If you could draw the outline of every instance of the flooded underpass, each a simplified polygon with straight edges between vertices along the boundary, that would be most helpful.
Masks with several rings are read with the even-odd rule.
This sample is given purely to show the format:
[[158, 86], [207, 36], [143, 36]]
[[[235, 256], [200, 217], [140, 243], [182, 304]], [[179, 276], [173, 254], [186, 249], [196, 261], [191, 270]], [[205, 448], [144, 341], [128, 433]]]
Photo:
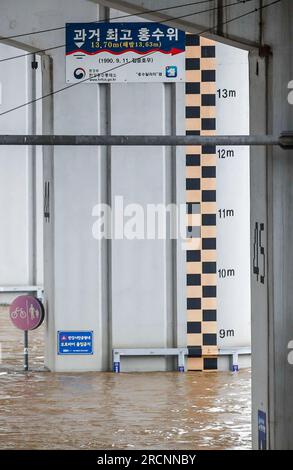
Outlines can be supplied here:
[[29, 339], [31, 372], [22, 372], [22, 345], [23, 333], [17, 330], [10, 324], [7, 308], [0, 308], [0, 338], [2, 349], [2, 362], [0, 370], [0, 449], [163, 449], [167, 450], [202, 449], [251, 449], [250, 396], [250, 370], [243, 370], [236, 374], [228, 373], [201, 373], [189, 372], [182, 374], [176, 372], [115, 374], [111, 373], [50, 373], [43, 370], [43, 327], [30, 333]]

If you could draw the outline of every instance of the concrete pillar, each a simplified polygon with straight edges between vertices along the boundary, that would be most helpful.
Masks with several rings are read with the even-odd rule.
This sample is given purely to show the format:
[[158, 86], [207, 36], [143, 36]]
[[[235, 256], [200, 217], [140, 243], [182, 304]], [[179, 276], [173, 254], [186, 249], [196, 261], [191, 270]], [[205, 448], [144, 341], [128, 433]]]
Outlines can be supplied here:
[[[269, 372], [268, 378], [269, 386], [269, 421], [270, 437], [269, 444], [271, 448], [280, 449], [293, 449], [293, 364], [289, 362], [289, 343], [293, 338], [293, 316], [292, 312], [293, 298], [292, 280], [293, 276], [293, 253], [292, 249], [293, 229], [292, 211], [293, 207], [293, 150], [284, 151], [276, 147], [268, 150], [267, 171], [268, 227], [267, 235], [268, 239], [268, 301], [269, 307], [268, 314], [269, 358], [268, 356]], [[293, 129], [293, 104], [288, 101], [289, 92], [288, 85], [293, 78], [293, 3], [286, 0], [275, 16], [271, 15], [270, 20], [266, 30], [267, 42], [273, 45], [273, 56], [269, 58], [268, 75], [268, 131], [277, 134], [284, 130]]]
[[[292, 182], [293, 178], [292, 150], [283, 150], [277, 147], [266, 149], [253, 149], [251, 157], [251, 255], [253, 268], [252, 273], [252, 331], [253, 361], [252, 367], [253, 403], [252, 417], [253, 421], [253, 444], [256, 449], [262, 446], [262, 425], [265, 424], [267, 448], [276, 449], [293, 449], [293, 406], [291, 398], [293, 391], [293, 368], [288, 359], [288, 345], [293, 336], [293, 325], [292, 306], [293, 296], [291, 283], [293, 272], [293, 258], [291, 246], [293, 227], [291, 215], [293, 204]], [[271, 53], [263, 58], [251, 55], [250, 65], [251, 109], [252, 129], [257, 132], [265, 131], [276, 135], [285, 130], [292, 129], [293, 117], [293, 107], [288, 100], [288, 84], [293, 76], [292, 30], [293, 4], [285, 1], [272, 15], [268, 15], [264, 30], [264, 43], [271, 46]]]

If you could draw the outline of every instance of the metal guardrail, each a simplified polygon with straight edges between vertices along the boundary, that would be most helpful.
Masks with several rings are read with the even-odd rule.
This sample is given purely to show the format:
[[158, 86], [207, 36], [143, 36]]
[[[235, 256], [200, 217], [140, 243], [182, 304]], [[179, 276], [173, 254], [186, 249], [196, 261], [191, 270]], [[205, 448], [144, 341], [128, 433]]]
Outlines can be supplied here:
[[236, 348], [223, 348], [219, 349], [218, 354], [224, 356], [231, 356], [231, 370], [236, 373], [239, 369], [239, 355], [251, 354], [251, 348], [247, 347], [240, 347]]
[[43, 297], [43, 286], [37, 285], [26, 285], [22, 286], [0, 286], [0, 294], [3, 293], [35, 293], [38, 299], [42, 299]]
[[126, 136], [120, 135], [27, 135], [0, 135], [0, 145], [31, 145], [60, 146], [66, 146], [70, 145], [75, 146], [169, 146], [206, 145], [245, 146], [249, 146], [278, 145], [284, 148], [293, 148], [293, 131], [283, 132], [280, 136], [266, 135], [250, 135], [202, 136], [184, 135], [180, 136], [164, 135], [130, 135]]
[[118, 373], [120, 372], [120, 368], [121, 356], [178, 356], [178, 372], [184, 372], [185, 368], [185, 358], [188, 354], [188, 348], [140, 348], [122, 349], [124, 348], [119, 349], [115, 348], [117, 349], [113, 349], [113, 372]]

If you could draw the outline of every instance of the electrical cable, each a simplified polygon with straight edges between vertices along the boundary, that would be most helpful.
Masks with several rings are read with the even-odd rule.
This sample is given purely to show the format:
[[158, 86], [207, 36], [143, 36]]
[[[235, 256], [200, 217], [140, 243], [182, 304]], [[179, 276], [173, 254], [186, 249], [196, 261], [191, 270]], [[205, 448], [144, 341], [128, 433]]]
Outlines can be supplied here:
[[[56, 94], [79, 85], [82, 83], [87, 82], [89, 79], [94, 78], [102, 74], [110, 72], [117, 69], [128, 65], [136, 59], [133, 59], [127, 63], [118, 65], [101, 73], [96, 74], [92, 77], [89, 77], [85, 79], [80, 80], [80, 81], [53, 91], [42, 96], [34, 99], [22, 104], [9, 109], [1, 113], [0, 112], [0, 117], [14, 111], [22, 108], [39, 101], [52, 96]], [[256, 13], [262, 9], [264, 9], [281, 2], [281, 0], [274, 0], [274, 1], [261, 7], [257, 8], [233, 18], [230, 19], [222, 23], [222, 26], [242, 18], [251, 14]], [[214, 26], [205, 30], [204, 30], [197, 34], [199, 36], [207, 32], [211, 32], [217, 27]], [[146, 57], [155, 53], [156, 52], [151, 52], [143, 56]]]

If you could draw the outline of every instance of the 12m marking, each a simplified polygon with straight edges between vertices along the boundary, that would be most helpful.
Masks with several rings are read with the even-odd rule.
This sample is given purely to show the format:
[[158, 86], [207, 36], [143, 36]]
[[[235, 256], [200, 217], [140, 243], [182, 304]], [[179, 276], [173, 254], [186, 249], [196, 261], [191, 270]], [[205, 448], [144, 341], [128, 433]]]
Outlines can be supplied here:
[[220, 159], [232, 158], [236, 155], [235, 154], [234, 150], [222, 148], [221, 148], [217, 150], [219, 160]]

